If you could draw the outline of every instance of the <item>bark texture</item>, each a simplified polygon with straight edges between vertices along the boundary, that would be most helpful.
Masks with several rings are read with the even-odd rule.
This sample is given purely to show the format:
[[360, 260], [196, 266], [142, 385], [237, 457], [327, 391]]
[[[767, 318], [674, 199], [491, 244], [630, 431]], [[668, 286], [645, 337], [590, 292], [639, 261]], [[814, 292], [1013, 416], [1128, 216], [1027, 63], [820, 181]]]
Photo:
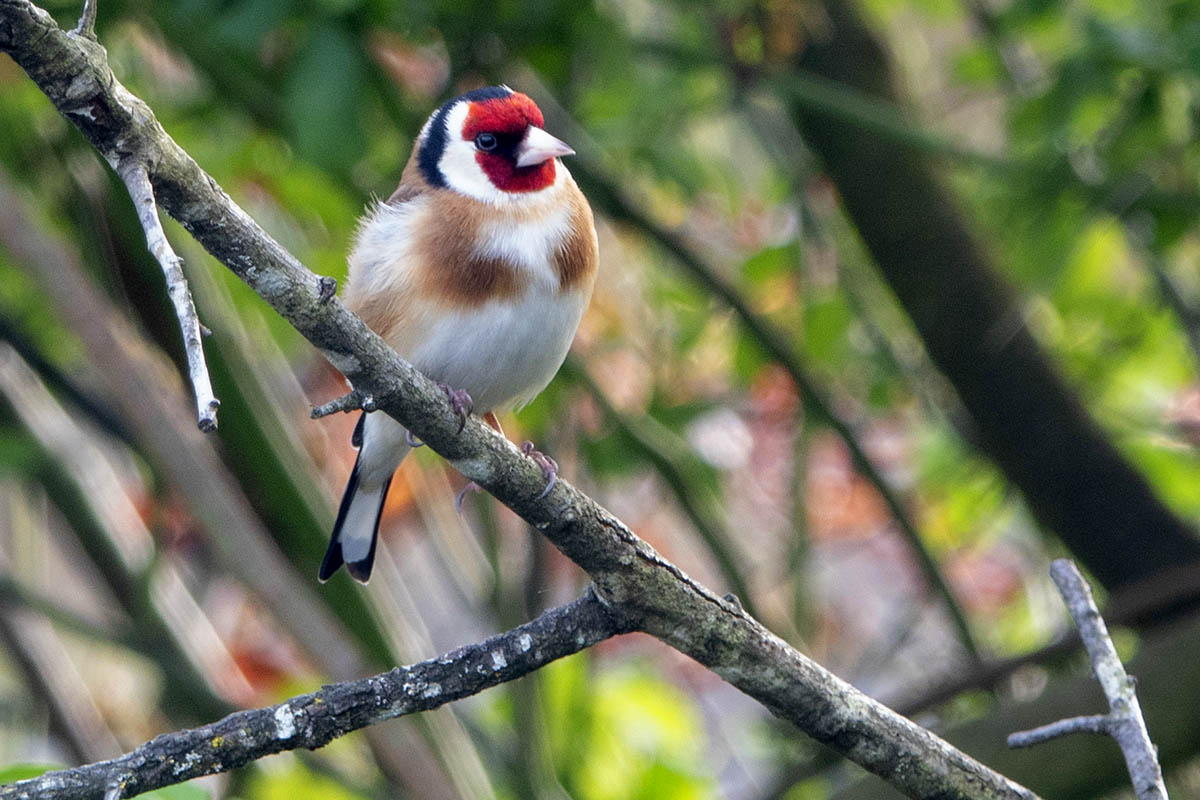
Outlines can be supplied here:
[[351, 731], [389, 719], [432, 709], [522, 676], [558, 658], [569, 655], [623, 631], [619, 618], [590, 590], [576, 602], [548, 611], [529, 623], [492, 638], [433, 659], [368, 678], [334, 684], [274, 706], [234, 713], [210, 725], [163, 735], [118, 758], [51, 773], [0, 788], [1, 800], [83, 800], [107, 797], [129, 797], [193, 778], [235, 768], [267, 755], [299, 748], [316, 749]]

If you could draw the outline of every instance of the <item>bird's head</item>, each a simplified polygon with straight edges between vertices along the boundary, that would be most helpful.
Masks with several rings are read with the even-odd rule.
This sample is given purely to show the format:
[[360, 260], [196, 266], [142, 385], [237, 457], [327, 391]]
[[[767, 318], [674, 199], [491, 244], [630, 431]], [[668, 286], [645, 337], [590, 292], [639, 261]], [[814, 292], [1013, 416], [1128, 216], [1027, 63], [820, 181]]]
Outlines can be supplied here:
[[486, 202], [505, 203], [555, 186], [558, 178], [557, 157], [575, 153], [570, 147], [545, 131], [543, 115], [531, 98], [506, 86], [477, 89], [450, 100], [434, 113], [424, 127], [418, 141], [418, 163], [425, 179], [434, 186], [447, 188]]

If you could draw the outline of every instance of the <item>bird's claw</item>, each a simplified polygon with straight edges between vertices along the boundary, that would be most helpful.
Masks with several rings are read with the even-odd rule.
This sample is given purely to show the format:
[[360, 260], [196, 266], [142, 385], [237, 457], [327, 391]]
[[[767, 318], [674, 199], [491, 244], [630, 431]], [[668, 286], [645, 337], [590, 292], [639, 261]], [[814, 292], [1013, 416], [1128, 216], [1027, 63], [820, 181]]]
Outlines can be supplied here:
[[552, 458], [537, 450], [532, 441], [525, 441], [521, 447], [521, 452], [527, 456], [539, 466], [547, 480], [547, 484], [541, 493], [535, 499], [539, 500], [547, 496], [557, 483], [558, 466], [556, 461]]
[[462, 506], [465, 498], [468, 493], [477, 493], [483, 490], [475, 481], [469, 481], [457, 495], [455, 501], [455, 507], [458, 514], [462, 514]]
[[408, 445], [412, 448], [418, 448], [424, 446], [424, 442], [417, 439], [410, 431], [406, 430], [405, 433], [405, 438]]
[[438, 386], [446, 395], [450, 402], [455, 413], [458, 417], [460, 422], [458, 432], [461, 433], [465, 426], [468, 417], [473, 409], [473, 401], [467, 390], [455, 389], [444, 383], [439, 382]]

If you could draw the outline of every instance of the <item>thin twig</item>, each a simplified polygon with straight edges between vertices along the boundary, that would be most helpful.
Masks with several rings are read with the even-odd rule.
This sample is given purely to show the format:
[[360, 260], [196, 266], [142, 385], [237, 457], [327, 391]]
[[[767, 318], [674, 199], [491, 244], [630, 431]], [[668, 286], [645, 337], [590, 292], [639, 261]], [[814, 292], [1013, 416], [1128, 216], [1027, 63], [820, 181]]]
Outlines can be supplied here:
[[1093, 671], [1109, 702], [1110, 712], [1105, 715], [1068, 719], [1030, 731], [1011, 734], [1008, 740], [1009, 747], [1025, 746], [1077, 731], [1108, 734], [1117, 742], [1123, 754], [1139, 800], [1166, 800], [1167, 794], [1155, 748], [1150, 739], [1135, 691], [1135, 680], [1126, 673], [1087, 583], [1073, 562], [1068, 559], [1057, 559], [1052, 563], [1050, 572], [1079, 631], [1090, 658]]
[[316, 749], [349, 732], [386, 720], [432, 709], [525, 675], [548, 663], [629, 630], [622, 618], [590, 589], [583, 596], [569, 604], [549, 610], [532, 621], [487, 640], [408, 667], [399, 667], [381, 675], [333, 684], [273, 706], [234, 713], [208, 726], [161, 735], [117, 759], [46, 773], [40, 777], [0, 787], [0, 800], [28, 800], [51, 797], [60, 800], [105, 796], [128, 797], [197, 777], [228, 771], [269, 754], [302, 748]]
[[376, 408], [374, 398], [369, 394], [362, 393], [357, 390], [352, 391], [324, 404], [312, 408], [310, 412], [310, 419], [319, 419], [338, 412], [349, 413], [356, 410], [372, 411]]
[[1092, 715], [1064, 719], [1030, 730], [1011, 734], [1007, 740], [1008, 746], [1014, 748], [1028, 747], [1074, 733], [1089, 733], [1107, 735], [1112, 734], [1111, 718], [1106, 715]]
[[139, 220], [146, 236], [148, 248], [162, 268], [166, 280], [168, 294], [172, 301], [180, 326], [187, 357], [189, 377], [193, 387], [197, 406], [198, 426], [204, 432], [216, 431], [217, 425], [216, 413], [220, 403], [214, 395], [203, 350], [201, 327], [182, 267], [182, 261], [175, 253], [168, 241], [158, 215], [153, 191], [145, 165], [133, 159], [127, 159], [117, 166], [118, 175], [122, 178], [136, 207]]
[[73, 32], [77, 35], [85, 36], [93, 40], [96, 38], [94, 31], [97, 13], [98, 0], [84, 0], [84, 7], [79, 22]]

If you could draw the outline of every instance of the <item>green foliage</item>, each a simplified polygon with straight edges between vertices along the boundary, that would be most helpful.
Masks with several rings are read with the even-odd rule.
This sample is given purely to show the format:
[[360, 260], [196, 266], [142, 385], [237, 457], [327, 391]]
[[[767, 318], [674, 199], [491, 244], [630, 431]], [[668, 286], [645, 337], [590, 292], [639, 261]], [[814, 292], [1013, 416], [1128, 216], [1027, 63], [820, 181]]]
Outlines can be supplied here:
[[[554, 771], [569, 795], [584, 800], [615, 800], [619, 798], [689, 800], [714, 797], [715, 784], [705, 757], [706, 741], [703, 720], [687, 696], [661, 678], [655, 670], [639, 666], [594, 669], [586, 655], [578, 655], [553, 663], [539, 672], [536, 679], [542, 701], [542, 717]], [[513, 707], [505, 701], [491, 704], [486, 719], [495, 730], [511, 730]], [[511, 735], [528, 736], [530, 732], [522, 731]]]
[[17, 781], [38, 777], [48, 771], [62, 767], [61, 765], [41, 764], [11, 764], [0, 769], [0, 784], [5, 784]]
[[331, 775], [316, 773], [299, 759], [289, 754], [263, 763], [254, 770], [245, 787], [244, 796], [249, 800], [364, 800], [367, 796], [348, 789], [344, 782]]
[[151, 800], [211, 800], [211, 794], [206, 790], [189, 782], [166, 787], [139, 796]]

